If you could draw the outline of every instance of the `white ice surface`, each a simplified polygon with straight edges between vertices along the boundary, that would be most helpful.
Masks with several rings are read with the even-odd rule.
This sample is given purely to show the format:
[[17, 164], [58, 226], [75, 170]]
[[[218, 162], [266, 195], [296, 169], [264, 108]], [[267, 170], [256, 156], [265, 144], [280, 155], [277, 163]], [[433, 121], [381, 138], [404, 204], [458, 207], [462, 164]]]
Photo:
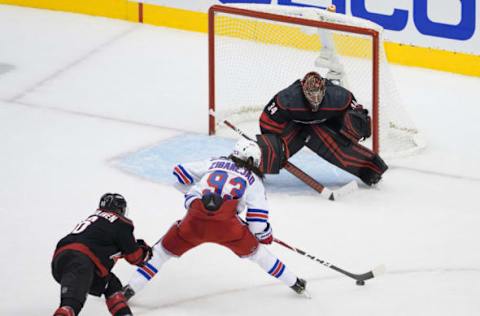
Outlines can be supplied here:
[[[207, 78], [207, 47], [205, 35], [94, 17], [0, 5], [0, 63], [15, 67], [0, 75], [0, 236], [4, 243], [0, 260], [0, 315], [50, 315], [59, 303], [59, 287], [50, 275], [50, 259], [57, 241], [94, 210], [101, 194], [108, 191], [118, 191], [128, 198], [131, 217], [136, 224], [136, 235], [154, 243], [174, 221], [184, 215], [182, 196], [173, 187], [148, 181], [121, 171], [111, 164], [113, 158], [147, 147], [185, 132], [206, 132]], [[480, 110], [478, 100], [480, 79], [426, 70], [394, 66], [393, 71], [404, 100], [417, 125], [428, 135], [429, 147], [419, 155], [391, 162], [391, 168], [377, 188], [369, 189], [362, 186], [359, 191], [334, 203], [317, 196], [270, 192], [271, 220], [275, 236], [355, 273], [365, 272], [382, 262], [387, 266], [387, 274], [359, 288], [348, 278], [279, 246], [270, 247], [296, 274], [307, 278], [312, 300], [295, 297], [292, 291], [251, 263], [237, 258], [227, 250], [213, 245], [204, 245], [166, 264], [151, 284], [131, 304], [136, 315], [346, 315], [379, 316], [392, 315], [475, 316], [480, 314], [480, 252], [476, 246], [480, 236], [480, 210], [478, 199], [480, 192]], [[108, 315], [103, 299], [89, 297], [82, 315]], [[134, 268], [122, 262], [114, 268], [123, 281], [127, 281]]]

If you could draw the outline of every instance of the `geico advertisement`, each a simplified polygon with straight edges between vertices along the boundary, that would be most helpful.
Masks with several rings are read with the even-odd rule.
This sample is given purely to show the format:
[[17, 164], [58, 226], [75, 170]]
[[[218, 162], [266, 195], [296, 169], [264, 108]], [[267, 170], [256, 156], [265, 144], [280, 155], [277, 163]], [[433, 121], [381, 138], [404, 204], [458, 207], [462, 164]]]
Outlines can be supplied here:
[[337, 12], [370, 20], [382, 26], [386, 31], [384, 35], [386, 40], [401, 43], [442, 49], [480, 55], [480, 36], [478, 30], [480, 26], [478, 19], [480, 15], [480, 9], [476, 0], [393, 0], [387, 1], [373, 0], [246, 0], [148, 0], [143, 2], [164, 6], [201, 12], [206, 12], [212, 4], [267, 4], [324, 8], [333, 3], [337, 8]]

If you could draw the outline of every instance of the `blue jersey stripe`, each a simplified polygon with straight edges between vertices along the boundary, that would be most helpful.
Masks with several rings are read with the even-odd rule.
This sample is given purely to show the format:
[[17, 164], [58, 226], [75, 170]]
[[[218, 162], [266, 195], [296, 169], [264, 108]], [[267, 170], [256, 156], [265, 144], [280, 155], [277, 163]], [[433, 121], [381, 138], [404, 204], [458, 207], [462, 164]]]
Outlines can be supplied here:
[[258, 209], [249, 209], [251, 208], [247, 209], [247, 213], [250, 212], [261, 213], [266, 214], [270, 213], [266, 210]]
[[265, 219], [251, 218], [248, 217], [246, 218], [247, 222], [267, 222], [267, 219]]
[[185, 170], [183, 166], [179, 164], [178, 166], [180, 170], [181, 169], [184, 174], [190, 181], [190, 183], [193, 183], [193, 179], [191, 175]]
[[154, 266], [147, 262], [145, 265], [155, 273], [158, 273], [158, 271]]
[[267, 272], [270, 274], [272, 274], [274, 270], [275, 270], [277, 266], [280, 262], [278, 258], [272, 268]]
[[282, 275], [285, 269], [285, 265], [283, 265], [281, 269], [277, 274], [275, 277], [278, 278]]
[[138, 272], [142, 275], [148, 280], [152, 280], [151, 279], [150, 275], [141, 269], [139, 268], [138, 267], [137, 272]]
[[175, 175], [178, 181], [179, 183], [180, 181], [180, 183], [185, 185], [185, 183], [181, 177], [182, 176], [179, 176], [175, 171], [171, 174]]
[[184, 206], [187, 210], [189, 206], [192, 201], [196, 198], [198, 197], [195, 195], [185, 195], [185, 199]]

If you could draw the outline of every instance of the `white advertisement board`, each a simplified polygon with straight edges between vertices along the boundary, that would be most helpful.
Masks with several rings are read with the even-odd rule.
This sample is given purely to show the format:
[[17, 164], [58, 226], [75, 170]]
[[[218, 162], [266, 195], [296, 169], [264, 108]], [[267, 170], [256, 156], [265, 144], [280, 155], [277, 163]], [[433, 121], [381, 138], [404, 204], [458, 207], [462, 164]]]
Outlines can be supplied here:
[[311, 6], [324, 8], [333, 3], [337, 8], [337, 12], [368, 19], [384, 27], [386, 40], [399, 43], [440, 49], [471, 54], [480, 55], [480, 36], [479, 32], [480, 26], [480, 8], [477, 2], [480, 0], [392, 0], [388, 1], [370, 0], [173, 0], [149, 0], [141, 2], [206, 13], [210, 5], [219, 4], [227, 5], [243, 3], [283, 5], [292, 6]]

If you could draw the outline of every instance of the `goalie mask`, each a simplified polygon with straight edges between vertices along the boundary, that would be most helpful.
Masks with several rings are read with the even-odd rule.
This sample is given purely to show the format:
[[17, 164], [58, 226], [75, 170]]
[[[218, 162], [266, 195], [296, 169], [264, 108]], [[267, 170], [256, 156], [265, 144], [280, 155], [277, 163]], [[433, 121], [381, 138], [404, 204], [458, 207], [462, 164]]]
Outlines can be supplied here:
[[235, 145], [233, 151], [231, 155], [243, 161], [247, 162], [251, 160], [254, 167], [258, 168], [260, 164], [261, 156], [261, 152], [260, 148], [256, 142], [250, 140], [244, 139], [240, 139]]
[[314, 112], [318, 111], [320, 105], [325, 95], [326, 90], [325, 81], [317, 72], [310, 72], [306, 74], [301, 82], [302, 88], [304, 95], [311, 107]]
[[117, 193], [105, 193], [101, 198], [99, 204], [99, 209], [102, 210], [107, 211], [111, 211], [119, 214], [123, 216], [126, 216], [127, 210], [127, 204], [125, 198], [121, 195]]

